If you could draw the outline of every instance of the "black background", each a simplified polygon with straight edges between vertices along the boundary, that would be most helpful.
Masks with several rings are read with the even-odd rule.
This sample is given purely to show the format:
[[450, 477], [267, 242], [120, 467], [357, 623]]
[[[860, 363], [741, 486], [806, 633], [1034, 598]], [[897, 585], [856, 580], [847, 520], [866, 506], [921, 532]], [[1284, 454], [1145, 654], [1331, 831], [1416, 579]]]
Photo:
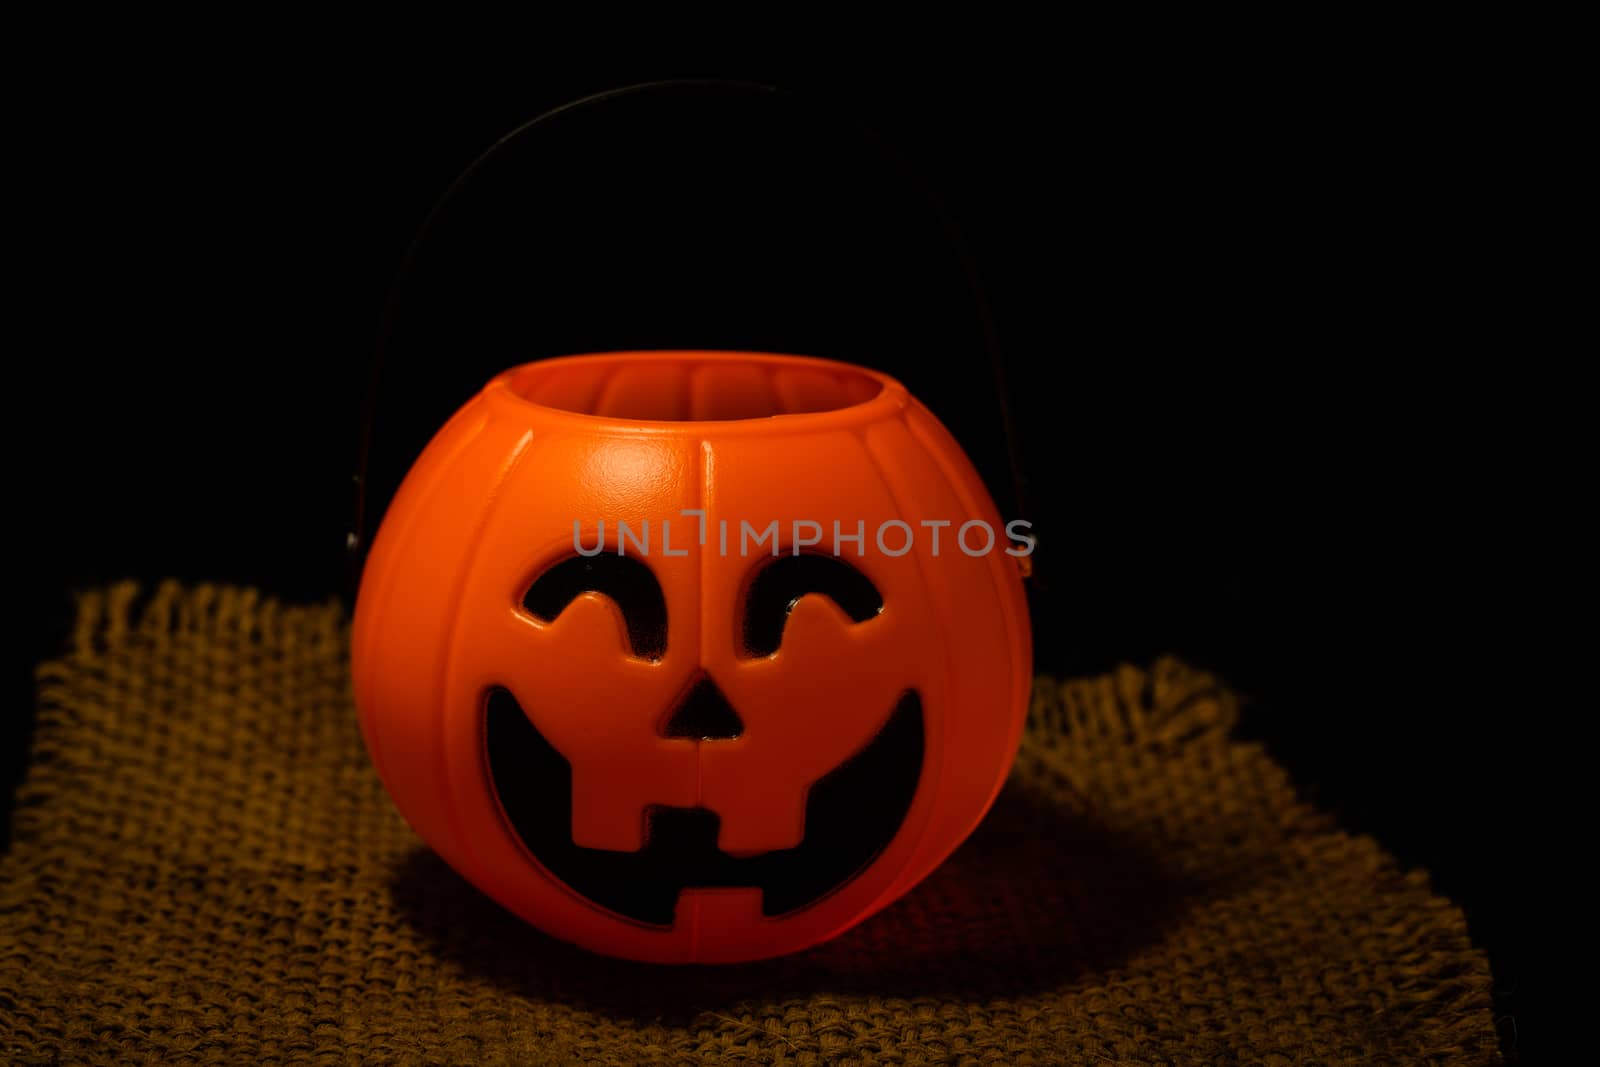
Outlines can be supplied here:
[[[1563, 995], [1556, 934], [1575, 913], [1580, 708], [1559, 692], [1565, 649], [1536, 634], [1534, 598], [1562, 590], [1570, 572], [1529, 532], [1548, 457], [1521, 420], [1560, 392], [1506, 336], [1523, 317], [1499, 285], [1527, 253], [1505, 242], [1539, 211], [1539, 188], [1507, 177], [1537, 166], [1538, 141], [1493, 50], [1463, 49], [1441, 29], [1335, 38], [1296, 31], [1261, 49], [1224, 29], [1203, 49], [1181, 27], [1147, 28], [1110, 40], [1019, 33], [1031, 46], [982, 44], [957, 24], [939, 47], [913, 45], [909, 25], [817, 27], [792, 10], [717, 57], [694, 46], [624, 57], [600, 34], [539, 36], [513, 51], [447, 57], [359, 37], [314, 50], [269, 39], [260, 50], [196, 49], [154, 30], [151, 42], [56, 42], [16, 123], [17, 224], [27, 250], [6, 374], [13, 611], [7, 613], [5, 771], [14, 778], [26, 763], [32, 664], [60, 647], [74, 590], [122, 577], [247, 582], [296, 601], [341, 594], [360, 397], [384, 302], [407, 243], [449, 181], [501, 135], [546, 109], [594, 90], [669, 76], [734, 77], [781, 85], [860, 116], [921, 166], [961, 222], [985, 281], [1004, 353], [1047, 585], [1034, 601], [1040, 667], [1082, 673], [1171, 651], [1218, 671], [1249, 697], [1246, 725], [1347, 828], [1372, 834], [1466, 909], [1473, 937], [1491, 953], [1503, 1044], [1528, 1060], [1547, 1047]], [[599, 253], [564, 271], [543, 244], [527, 260], [564, 293], [502, 286], [543, 351], [772, 338], [763, 347], [902, 361], [927, 339], [948, 350], [907, 374], [977, 454], [999, 455], [987, 372], [951, 261], [915, 246], [881, 274], [882, 233], [799, 248], [795, 229], [761, 229], [767, 168], [646, 166], [576, 202], [570, 175], [617, 146], [601, 132], [568, 135], [523, 207], [558, 221], [568, 255], [589, 232], [573, 221], [615, 196], [617, 213], [694, 185], [741, 205], [724, 217], [694, 215], [635, 244], [684, 254], [635, 260], [614, 218]], [[459, 342], [490, 372], [517, 354], [466, 331]], [[769, 257], [782, 267], [753, 283], [741, 264]], [[585, 300], [583, 282], [611, 266], [604, 297]], [[1009, 512], [1008, 485], [987, 464], [996, 495]]]

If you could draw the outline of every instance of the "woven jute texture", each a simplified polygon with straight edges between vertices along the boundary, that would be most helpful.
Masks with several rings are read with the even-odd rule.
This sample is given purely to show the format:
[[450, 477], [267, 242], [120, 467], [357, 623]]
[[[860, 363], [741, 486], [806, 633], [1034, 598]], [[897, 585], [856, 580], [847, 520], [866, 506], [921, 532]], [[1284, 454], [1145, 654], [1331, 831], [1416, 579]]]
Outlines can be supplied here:
[[338, 606], [284, 606], [244, 589], [166, 585], [144, 594], [130, 584], [83, 596], [71, 648], [38, 671], [41, 711], [31, 768], [20, 795], [14, 847], [0, 866], [0, 1063], [881, 1063], [1465, 1064], [1497, 1062], [1487, 963], [1470, 945], [1461, 913], [1365, 838], [1346, 834], [1296, 797], [1286, 775], [1258, 746], [1232, 739], [1237, 699], [1214, 679], [1174, 661], [1066, 683], [1040, 679], [1015, 775], [981, 828], [939, 871], [899, 903], [831, 943], [792, 958], [738, 967], [667, 968], [596, 958], [528, 928], [480, 895], [425, 849], [392, 808], [364, 754], [349, 693], [347, 621]]

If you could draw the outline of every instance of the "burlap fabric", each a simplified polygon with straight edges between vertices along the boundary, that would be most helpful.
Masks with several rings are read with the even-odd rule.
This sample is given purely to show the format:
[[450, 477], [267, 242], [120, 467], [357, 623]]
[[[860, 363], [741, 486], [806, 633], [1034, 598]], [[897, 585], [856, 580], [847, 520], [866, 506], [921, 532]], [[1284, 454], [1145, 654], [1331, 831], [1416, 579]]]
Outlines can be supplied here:
[[0, 1061], [16, 1063], [898, 1063], [1465, 1064], [1497, 1061], [1487, 964], [1469, 943], [1461, 913], [1365, 838], [1348, 835], [1296, 798], [1285, 775], [1258, 746], [1230, 739], [1237, 703], [1227, 688], [1177, 662], [1064, 683], [1040, 679], [1022, 753], [1010, 784], [980, 830], [947, 864], [903, 901], [836, 941], [795, 958], [732, 968], [661, 968], [596, 958], [534, 932], [481, 897], [421, 845], [389, 804], [360, 744], [346, 672], [348, 625], [338, 606], [284, 606], [244, 589], [164, 585], [147, 598], [123, 585], [84, 597], [70, 650], [39, 670], [41, 713], [32, 766], [19, 800], [15, 846], [0, 867]]

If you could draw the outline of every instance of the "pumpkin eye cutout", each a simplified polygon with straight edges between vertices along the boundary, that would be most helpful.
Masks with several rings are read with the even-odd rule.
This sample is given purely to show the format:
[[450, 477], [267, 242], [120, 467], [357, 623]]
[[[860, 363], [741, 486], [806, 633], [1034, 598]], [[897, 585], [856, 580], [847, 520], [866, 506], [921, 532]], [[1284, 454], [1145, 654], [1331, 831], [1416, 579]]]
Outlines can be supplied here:
[[790, 613], [802, 597], [814, 593], [827, 596], [855, 623], [865, 622], [883, 612], [884, 601], [876, 586], [856, 567], [835, 556], [805, 553], [778, 558], [757, 571], [748, 589], [744, 611], [743, 642], [746, 654], [756, 658], [771, 656], [779, 650]]
[[540, 622], [551, 623], [581, 594], [594, 593], [605, 596], [616, 604], [622, 615], [632, 655], [655, 663], [664, 657], [667, 639], [667, 620], [665, 599], [660, 583], [650, 568], [635, 558], [603, 554], [590, 557], [574, 556], [563, 560], [544, 571], [532, 584], [523, 598], [522, 607]]

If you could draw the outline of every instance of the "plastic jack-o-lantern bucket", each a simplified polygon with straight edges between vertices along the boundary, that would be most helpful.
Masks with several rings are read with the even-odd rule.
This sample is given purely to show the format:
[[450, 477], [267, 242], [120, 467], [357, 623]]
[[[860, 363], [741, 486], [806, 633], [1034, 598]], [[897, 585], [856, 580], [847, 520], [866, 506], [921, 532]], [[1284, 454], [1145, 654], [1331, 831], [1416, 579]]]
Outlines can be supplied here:
[[551, 935], [607, 954], [658, 962], [731, 962], [791, 953], [841, 933], [901, 897], [961, 844], [990, 807], [1016, 755], [1031, 677], [1029, 620], [1022, 585], [1027, 541], [1013, 537], [967, 455], [931, 412], [889, 374], [846, 363], [785, 354], [644, 350], [545, 359], [498, 373], [433, 436], [394, 494], [364, 563], [356, 605], [352, 668], [362, 731], [380, 777], [406, 821], [456, 870], [495, 901]]

